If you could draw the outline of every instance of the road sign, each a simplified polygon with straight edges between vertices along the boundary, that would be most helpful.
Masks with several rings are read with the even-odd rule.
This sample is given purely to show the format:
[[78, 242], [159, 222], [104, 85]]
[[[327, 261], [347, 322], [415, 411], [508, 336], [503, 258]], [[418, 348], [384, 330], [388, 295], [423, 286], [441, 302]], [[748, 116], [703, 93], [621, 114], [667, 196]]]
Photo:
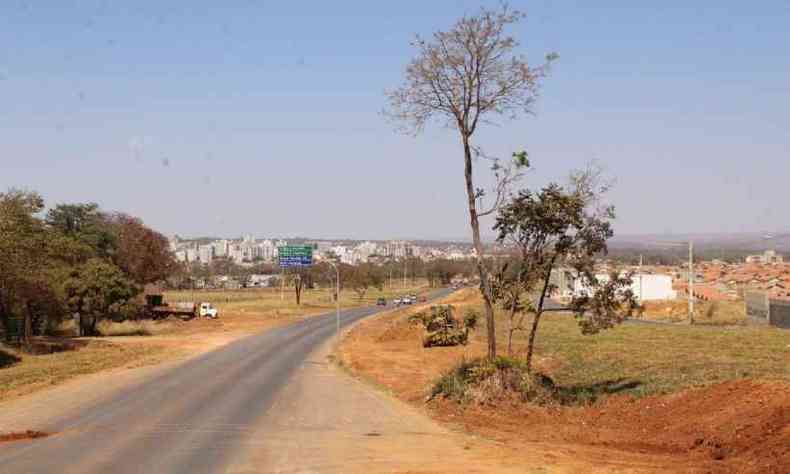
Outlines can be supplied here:
[[312, 265], [312, 261], [313, 245], [290, 245], [278, 247], [278, 258], [279, 266], [284, 268], [293, 267], [299, 267]]

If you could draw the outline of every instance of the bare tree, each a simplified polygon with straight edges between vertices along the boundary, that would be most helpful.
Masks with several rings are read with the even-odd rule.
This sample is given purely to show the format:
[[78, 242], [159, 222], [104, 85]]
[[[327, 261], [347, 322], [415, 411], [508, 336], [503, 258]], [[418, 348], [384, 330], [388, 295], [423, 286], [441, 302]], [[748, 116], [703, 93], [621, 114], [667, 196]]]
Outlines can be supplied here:
[[[465, 184], [472, 236], [475, 248], [487, 323], [488, 357], [493, 358], [496, 354], [496, 335], [489, 273], [484, 263], [479, 221], [481, 215], [495, 211], [506, 192], [500, 188], [492, 208], [486, 211], [479, 209], [477, 203], [483, 192], [475, 188], [473, 176], [473, 157], [476, 149], [471, 140], [481, 122], [493, 122], [497, 118], [515, 118], [523, 113], [530, 113], [538, 92], [539, 82], [545, 75], [548, 63], [557, 58], [556, 54], [548, 54], [546, 63], [532, 68], [524, 56], [515, 52], [519, 44], [506, 30], [523, 19], [525, 14], [510, 9], [504, 3], [500, 9], [492, 10], [483, 8], [476, 15], [463, 17], [448, 30], [434, 33], [430, 40], [417, 37], [414, 44], [419, 52], [406, 68], [404, 85], [387, 93], [389, 105], [385, 113], [407, 131], [419, 133], [428, 122], [436, 120], [459, 132], [463, 149]], [[526, 154], [513, 162], [518, 167], [527, 166]], [[503, 170], [495, 163], [495, 173]]]

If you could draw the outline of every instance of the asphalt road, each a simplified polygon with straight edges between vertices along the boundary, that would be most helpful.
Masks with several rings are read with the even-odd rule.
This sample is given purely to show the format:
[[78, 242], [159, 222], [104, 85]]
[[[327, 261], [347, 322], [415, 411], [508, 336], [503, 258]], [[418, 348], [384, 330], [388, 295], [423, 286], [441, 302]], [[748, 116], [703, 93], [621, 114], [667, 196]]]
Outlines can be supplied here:
[[[251, 434], [276, 437], [278, 426], [267, 426], [269, 412], [277, 396], [318, 348], [324, 346], [335, 335], [335, 313], [331, 312], [258, 335], [248, 337], [188, 361], [118, 393], [37, 427], [54, 435], [46, 438], [0, 444], [0, 472], [7, 473], [212, 473], [227, 472], [237, 451], [248, 448]], [[341, 311], [341, 327], [346, 327], [385, 308], [370, 307]], [[450, 290], [439, 290], [432, 297], [446, 296]]]

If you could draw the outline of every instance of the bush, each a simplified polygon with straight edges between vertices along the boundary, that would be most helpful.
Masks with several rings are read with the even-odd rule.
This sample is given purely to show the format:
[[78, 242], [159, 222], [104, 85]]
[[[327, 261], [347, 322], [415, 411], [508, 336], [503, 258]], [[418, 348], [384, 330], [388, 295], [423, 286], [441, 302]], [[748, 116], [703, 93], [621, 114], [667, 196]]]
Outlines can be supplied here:
[[432, 389], [430, 399], [439, 396], [462, 403], [473, 402], [483, 404], [494, 403], [508, 399], [545, 405], [562, 402], [561, 395], [550, 378], [542, 374], [531, 374], [527, 371], [525, 362], [514, 358], [500, 356], [492, 361], [481, 359], [465, 360], [437, 380]]
[[467, 344], [469, 331], [475, 327], [477, 315], [470, 317], [468, 312], [463, 323], [454, 317], [454, 307], [451, 305], [440, 305], [438, 306], [432, 306], [430, 313], [421, 312], [413, 314], [408, 320], [412, 323], [421, 324], [428, 332], [423, 341], [424, 347], [448, 346], [464, 345]]

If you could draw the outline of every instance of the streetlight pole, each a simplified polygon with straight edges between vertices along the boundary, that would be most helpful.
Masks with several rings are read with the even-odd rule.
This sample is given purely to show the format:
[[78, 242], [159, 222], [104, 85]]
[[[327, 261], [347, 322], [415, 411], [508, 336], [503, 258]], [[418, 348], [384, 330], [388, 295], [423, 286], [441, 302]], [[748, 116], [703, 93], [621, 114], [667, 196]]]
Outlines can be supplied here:
[[336, 273], [336, 298], [335, 296], [336, 302], [336, 335], [339, 336], [340, 324], [340, 307], [339, 296], [340, 298], [339, 289], [339, 282], [340, 278], [338, 266], [333, 262], [327, 259], [327, 263], [328, 263], [335, 269]]
[[689, 309], [689, 324], [694, 324], [694, 288], [695, 276], [694, 272], [693, 251], [693, 242], [691, 240], [688, 244], [689, 248], [689, 261], [688, 265], [689, 271], [689, 280], [688, 284], [689, 288], [689, 299], [688, 303]]

